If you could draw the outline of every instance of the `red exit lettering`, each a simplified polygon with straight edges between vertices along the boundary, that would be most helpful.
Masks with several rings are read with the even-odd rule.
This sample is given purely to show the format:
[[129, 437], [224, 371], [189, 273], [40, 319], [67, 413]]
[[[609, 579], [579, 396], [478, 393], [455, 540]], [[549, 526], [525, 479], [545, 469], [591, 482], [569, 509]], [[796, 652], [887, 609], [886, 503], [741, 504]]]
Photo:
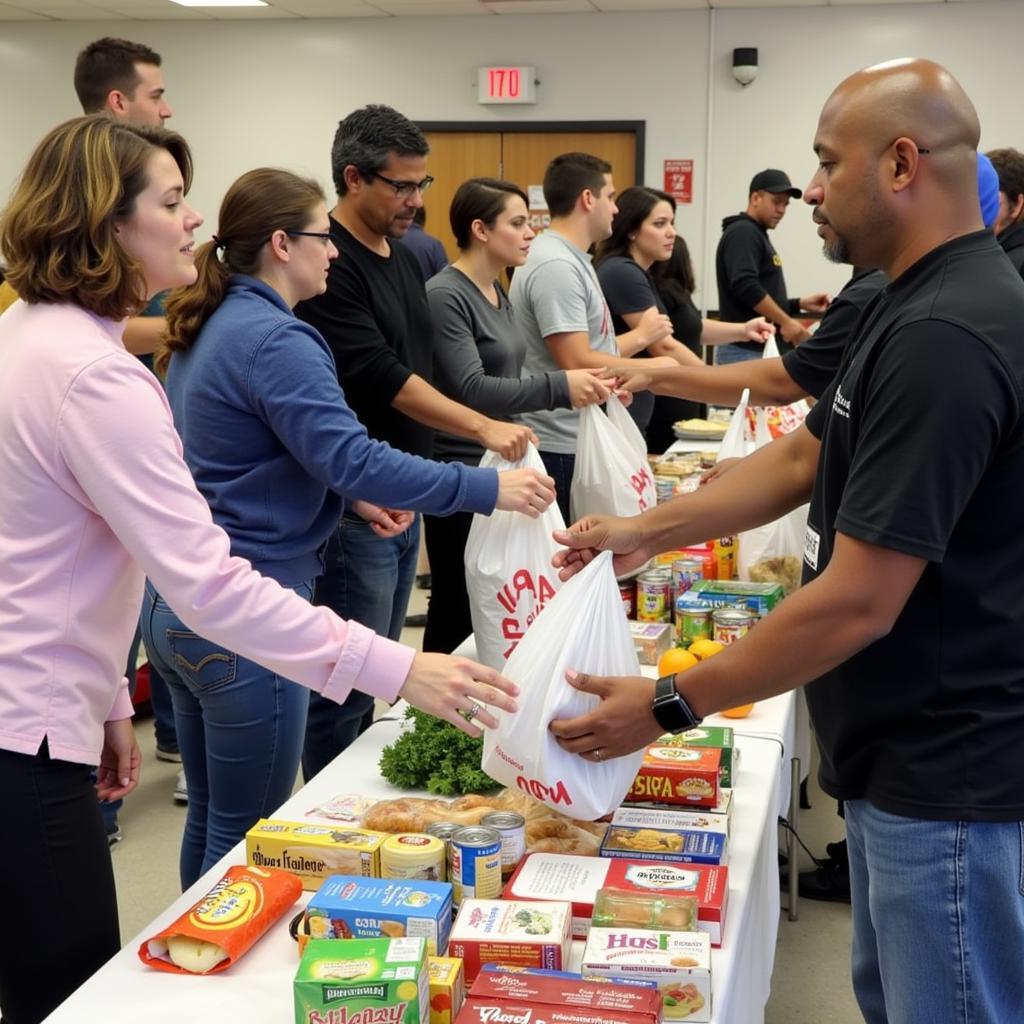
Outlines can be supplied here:
[[488, 72], [488, 88], [490, 97], [496, 99], [515, 99], [520, 96], [521, 82], [521, 76], [519, 68], [491, 68]]

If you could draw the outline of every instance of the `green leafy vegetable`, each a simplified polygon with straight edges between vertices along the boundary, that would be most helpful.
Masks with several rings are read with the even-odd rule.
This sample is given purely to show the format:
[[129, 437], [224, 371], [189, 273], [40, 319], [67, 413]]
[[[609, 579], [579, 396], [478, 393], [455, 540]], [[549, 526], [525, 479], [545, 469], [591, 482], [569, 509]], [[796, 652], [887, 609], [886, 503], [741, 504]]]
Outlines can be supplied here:
[[500, 788], [500, 784], [481, 770], [482, 739], [470, 737], [447, 722], [410, 707], [405, 717], [413, 722], [412, 728], [407, 728], [395, 742], [383, 749], [379, 764], [383, 777], [397, 787], [424, 789], [439, 795], [449, 796], [467, 793], [483, 793]]

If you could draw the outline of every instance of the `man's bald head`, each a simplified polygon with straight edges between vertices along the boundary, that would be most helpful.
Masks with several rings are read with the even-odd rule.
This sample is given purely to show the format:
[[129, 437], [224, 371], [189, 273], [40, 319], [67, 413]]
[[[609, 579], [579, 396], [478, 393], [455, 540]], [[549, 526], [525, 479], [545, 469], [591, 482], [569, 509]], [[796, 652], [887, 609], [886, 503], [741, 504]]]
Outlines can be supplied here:
[[[823, 233], [828, 256], [845, 260], [852, 254], [855, 263], [882, 267], [925, 228], [937, 228], [951, 235], [980, 228], [976, 178], [976, 152], [980, 131], [976, 110], [959, 83], [945, 68], [927, 59], [902, 59], [862, 69], [844, 80], [828, 98], [820, 117], [814, 145], [822, 164], [804, 198], [818, 209], [814, 220], [829, 227]], [[837, 239], [828, 237], [834, 227]]]

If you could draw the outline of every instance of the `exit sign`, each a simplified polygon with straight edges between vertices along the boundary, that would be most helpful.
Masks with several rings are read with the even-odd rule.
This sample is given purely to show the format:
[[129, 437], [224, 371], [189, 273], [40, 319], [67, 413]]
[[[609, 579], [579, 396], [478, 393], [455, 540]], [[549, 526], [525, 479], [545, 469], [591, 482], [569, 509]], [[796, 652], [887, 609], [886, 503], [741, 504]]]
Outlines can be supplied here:
[[535, 73], [535, 66], [495, 66], [478, 68], [478, 101], [483, 104], [531, 104], [536, 102]]

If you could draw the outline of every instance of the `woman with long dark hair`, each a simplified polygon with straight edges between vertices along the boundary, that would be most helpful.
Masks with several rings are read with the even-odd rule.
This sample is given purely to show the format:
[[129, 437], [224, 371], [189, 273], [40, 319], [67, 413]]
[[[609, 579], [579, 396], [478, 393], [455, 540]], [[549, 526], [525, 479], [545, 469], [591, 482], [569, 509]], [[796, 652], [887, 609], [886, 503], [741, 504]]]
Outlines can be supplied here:
[[[438, 387], [448, 396], [495, 419], [512, 420], [521, 412], [557, 408], [577, 408], [607, 399], [611, 380], [603, 380], [601, 371], [584, 369], [564, 370], [521, 378], [527, 340], [519, 332], [513, 309], [499, 279], [503, 270], [524, 265], [532, 238], [526, 194], [512, 183], [490, 178], [474, 178], [461, 184], [450, 206], [450, 223], [461, 255], [427, 283], [427, 294], [435, 329], [435, 360]], [[432, 569], [432, 589], [423, 649], [450, 652], [473, 630], [462, 565], [472, 514], [463, 512], [443, 519], [436, 516], [425, 516], [426, 545]], [[434, 456], [450, 462], [476, 465], [484, 452], [480, 445], [440, 432], [435, 439]]]
[[[617, 335], [634, 329], [646, 311], [653, 307], [664, 313], [668, 311], [651, 276], [652, 266], [671, 257], [676, 236], [674, 222], [676, 207], [672, 197], [660, 191], [640, 186], [628, 188], [616, 197], [617, 213], [613, 221], [611, 236], [599, 246], [595, 261], [598, 279], [612, 313]], [[702, 344], [711, 345], [746, 340], [764, 341], [773, 331], [767, 321], [760, 317], [743, 324], [728, 324], [710, 320], [702, 321], [696, 340]], [[670, 356], [682, 365], [700, 365], [699, 349], [691, 349], [684, 339], [674, 335], [651, 345], [637, 356]], [[646, 431], [654, 409], [654, 396], [648, 392], [636, 395], [630, 410], [641, 429]], [[665, 450], [654, 447], [649, 437], [649, 451]]]
[[[338, 526], [346, 497], [380, 537], [399, 536], [413, 519], [409, 509], [447, 515], [464, 509], [487, 514], [497, 507], [535, 511], [553, 497], [535, 471], [504, 473], [428, 461], [370, 439], [346, 403], [328, 346], [315, 329], [293, 316], [293, 305], [325, 290], [328, 267], [338, 253], [331, 240], [323, 192], [317, 184], [283, 170], [264, 168], [246, 173], [230, 187], [222, 203], [215, 238], [196, 252], [197, 282], [172, 294], [168, 303], [167, 393], [188, 465], [217, 522], [230, 536], [232, 551], [307, 600], [311, 601], [325, 543]], [[147, 588], [142, 630], [152, 659], [170, 685], [190, 799], [181, 856], [182, 883], [187, 886], [231, 848], [260, 817], [269, 814], [291, 794], [301, 755], [308, 701], [307, 690], [187, 628], [154, 581]], [[463, 722], [452, 705], [446, 709], [449, 721]], [[460, 710], [473, 711], [469, 698]]]

